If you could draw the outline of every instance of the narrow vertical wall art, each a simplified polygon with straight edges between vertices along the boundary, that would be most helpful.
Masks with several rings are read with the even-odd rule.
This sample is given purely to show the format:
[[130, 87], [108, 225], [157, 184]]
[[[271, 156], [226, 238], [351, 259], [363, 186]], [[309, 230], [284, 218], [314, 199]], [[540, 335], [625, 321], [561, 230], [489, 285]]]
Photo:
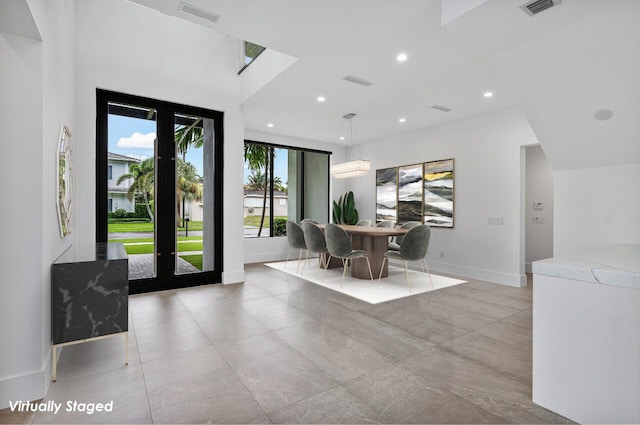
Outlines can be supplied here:
[[432, 227], [445, 227], [452, 228], [454, 223], [454, 159], [437, 161], [424, 163], [424, 223], [428, 224]]
[[379, 221], [389, 220], [395, 223], [397, 220], [397, 171], [396, 167], [376, 170], [376, 220]]

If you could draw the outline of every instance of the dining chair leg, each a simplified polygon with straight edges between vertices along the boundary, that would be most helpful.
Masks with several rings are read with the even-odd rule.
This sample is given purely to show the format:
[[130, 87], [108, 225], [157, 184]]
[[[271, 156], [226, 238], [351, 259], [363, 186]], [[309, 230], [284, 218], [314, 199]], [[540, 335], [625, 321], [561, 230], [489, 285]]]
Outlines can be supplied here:
[[379, 275], [379, 282], [381, 279], [381, 277], [383, 273], [385, 262], [387, 261], [387, 257], [385, 257], [387, 256], [383, 257], [383, 260]]
[[427, 264], [426, 259], [423, 259], [424, 265], [424, 266], [426, 269], [427, 275], [428, 273], [429, 278], [432, 288], [434, 287], [432, 280], [431, 274]]
[[373, 279], [371, 267], [370, 262], [368, 257], [363, 257], [365, 258], [367, 262], [370, 275], [370, 277], [373, 284]]
[[304, 260], [301, 268], [300, 273], [303, 274], [304, 270], [304, 268], [306, 264], [309, 259], [309, 251], [307, 251], [305, 261]]
[[298, 258], [298, 262], [296, 270], [296, 273], [298, 273], [300, 266], [300, 261], [302, 260], [302, 256], [304, 249], [300, 249]]
[[283, 270], [284, 268], [285, 270], [288, 263], [290, 256], [290, 254], [292, 249], [293, 248], [289, 247], [287, 256], [284, 267], [283, 266]]
[[407, 283], [409, 287], [409, 291], [412, 292], [411, 284], [408, 273], [408, 261], [404, 261], [405, 271], [405, 275], [407, 282]]
[[350, 260], [348, 259], [343, 259], [343, 273], [341, 282], [341, 286], [340, 287], [342, 288], [348, 265]]

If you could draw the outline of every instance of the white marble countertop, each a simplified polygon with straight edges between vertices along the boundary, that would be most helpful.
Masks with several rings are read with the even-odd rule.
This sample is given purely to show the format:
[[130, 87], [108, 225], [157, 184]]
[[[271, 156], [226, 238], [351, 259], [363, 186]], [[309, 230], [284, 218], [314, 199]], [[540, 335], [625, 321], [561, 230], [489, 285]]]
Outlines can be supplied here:
[[619, 244], [595, 250], [580, 252], [570, 255], [556, 256], [548, 259], [532, 262], [533, 274], [535, 274], [565, 278], [599, 284], [604, 284], [631, 288], [640, 290], [640, 245], [624, 244]]

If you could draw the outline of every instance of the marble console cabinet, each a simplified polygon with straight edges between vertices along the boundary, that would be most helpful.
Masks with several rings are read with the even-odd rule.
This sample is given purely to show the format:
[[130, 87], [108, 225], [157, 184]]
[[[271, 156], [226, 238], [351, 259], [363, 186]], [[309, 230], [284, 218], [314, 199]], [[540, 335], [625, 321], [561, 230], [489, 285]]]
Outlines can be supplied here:
[[580, 423], [640, 423], [640, 245], [626, 244], [534, 262], [533, 317], [533, 402]]
[[61, 347], [116, 335], [123, 335], [125, 339], [125, 363], [128, 363], [128, 258], [122, 243], [75, 244], [62, 254], [52, 265], [52, 327], [53, 357], [52, 380], [56, 380], [57, 349]]

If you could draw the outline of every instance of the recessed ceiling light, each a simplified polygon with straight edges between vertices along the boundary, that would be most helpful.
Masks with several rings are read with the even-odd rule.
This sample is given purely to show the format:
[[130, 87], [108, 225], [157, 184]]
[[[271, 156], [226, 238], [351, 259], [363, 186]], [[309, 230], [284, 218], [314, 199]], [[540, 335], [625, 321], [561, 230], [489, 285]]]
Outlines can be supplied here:
[[273, 123], [269, 123], [268, 122], [267, 127], [272, 128], [274, 127], [274, 124]]
[[325, 97], [321, 96], [319, 96], [318, 98], [317, 96], [317, 101], [320, 102], [324, 102], [326, 100]]
[[401, 123], [405, 123], [406, 121], [406, 120], [403, 116], [401, 119], [400, 117], [398, 121]]
[[396, 56], [397, 61], [402, 62], [406, 61], [408, 58], [408, 56], [404, 53], [401, 53]]
[[340, 140], [345, 140], [345, 137], [344, 136], [340, 136], [339, 139]]
[[483, 96], [486, 98], [491, 98], [493, 96], [493, 92], [488, 91], [483, 94]]

